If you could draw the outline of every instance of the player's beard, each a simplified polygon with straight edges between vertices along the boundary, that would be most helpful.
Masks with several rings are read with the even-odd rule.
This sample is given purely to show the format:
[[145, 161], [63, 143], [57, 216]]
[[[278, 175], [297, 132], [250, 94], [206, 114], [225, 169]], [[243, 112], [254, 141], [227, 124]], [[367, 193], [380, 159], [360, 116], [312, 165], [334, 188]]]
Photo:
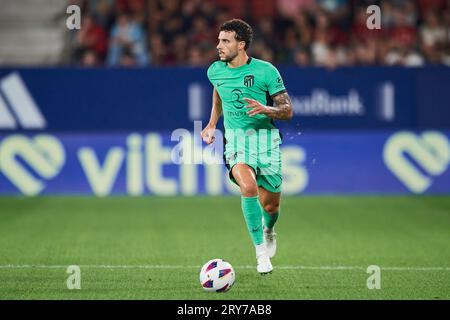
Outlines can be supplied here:
[[232, 53], [229, 55], [225, 55], [224, 59], [221, 61], [227, 62], [225, 63], [229, 63], [235, 59], [238, 55], [238, 51], [237, 51], [233, 53]]

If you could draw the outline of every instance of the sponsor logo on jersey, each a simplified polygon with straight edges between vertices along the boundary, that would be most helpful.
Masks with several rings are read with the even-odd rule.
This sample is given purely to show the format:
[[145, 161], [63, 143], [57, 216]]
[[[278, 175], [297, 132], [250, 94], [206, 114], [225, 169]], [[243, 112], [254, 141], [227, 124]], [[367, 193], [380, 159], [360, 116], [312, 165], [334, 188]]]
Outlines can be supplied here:
[[233, 106], [238, 109], [242, 109], [244, 107], [245, 103], [241, 100], [243, 97], [243, 92], [239, 89], [233, 89], [231, 93], [232, 96]]

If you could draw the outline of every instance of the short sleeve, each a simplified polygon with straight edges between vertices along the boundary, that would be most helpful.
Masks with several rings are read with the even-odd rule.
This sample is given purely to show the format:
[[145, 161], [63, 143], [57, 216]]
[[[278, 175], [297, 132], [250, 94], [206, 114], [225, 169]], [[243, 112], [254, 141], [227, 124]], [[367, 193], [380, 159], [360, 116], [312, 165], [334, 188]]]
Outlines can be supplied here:
[[286, 89], [284, 85], [283, 80], [279, 72], [276, 67], [271, 64], [270, 64], [266, 72], [266, 81], [269, 94], [271, 96], [279, 92], [285, 91]]
[[212, 63], [207, 70], [207, 76], [212, 85], [214, 86], [214, 85], [211, 78], [212, 78], [214, 74], [215, 64], [216, 63]]

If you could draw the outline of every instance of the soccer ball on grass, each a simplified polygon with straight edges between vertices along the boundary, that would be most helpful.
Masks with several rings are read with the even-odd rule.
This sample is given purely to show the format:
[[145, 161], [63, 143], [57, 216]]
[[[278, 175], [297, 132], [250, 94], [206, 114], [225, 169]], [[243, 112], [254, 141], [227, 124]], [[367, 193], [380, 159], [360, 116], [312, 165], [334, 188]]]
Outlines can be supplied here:
[[202, 286], [206, 291], [213, 292], [225, 292], [229, 290], [233, 285], [235, 281], [235, 273], [233, 268], [230, 263], [222, 259], [212, 259], [204, 264], [200, 272], [200, 282]]

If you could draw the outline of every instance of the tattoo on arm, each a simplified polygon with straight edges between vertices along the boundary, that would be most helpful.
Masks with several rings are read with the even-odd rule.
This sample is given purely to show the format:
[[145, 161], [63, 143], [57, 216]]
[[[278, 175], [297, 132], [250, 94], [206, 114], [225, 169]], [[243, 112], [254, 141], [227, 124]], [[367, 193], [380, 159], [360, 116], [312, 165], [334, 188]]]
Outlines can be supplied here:
[[292, 118], [293, 114], [291, 99], [286, 91], [276, 95], [272, 98], [274, 102], [274, 106], [272, 107], [268, 107], [270, 111], [269, 112], [268, 116], [272, 117], [273, 119], [284, 120], [289, 120]]

